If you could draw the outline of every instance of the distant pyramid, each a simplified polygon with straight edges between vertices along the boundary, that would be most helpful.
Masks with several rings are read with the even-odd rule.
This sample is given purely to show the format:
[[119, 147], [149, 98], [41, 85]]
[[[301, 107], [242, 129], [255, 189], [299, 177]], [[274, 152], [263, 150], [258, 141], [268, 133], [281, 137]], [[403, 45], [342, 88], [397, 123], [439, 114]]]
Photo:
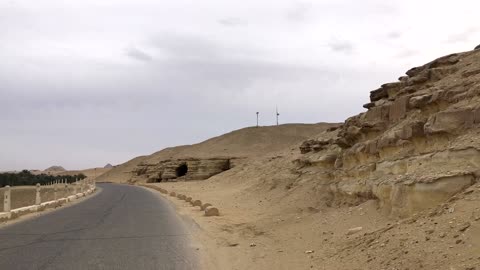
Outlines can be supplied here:
[[52, 166], [46, 169], [44, 170], [47, 172], [54, 172], [67, 171], [61, 166]]
[[113, 168], [114, 166], [109, 163], [108, 164], [103, 167], [105, 168]]

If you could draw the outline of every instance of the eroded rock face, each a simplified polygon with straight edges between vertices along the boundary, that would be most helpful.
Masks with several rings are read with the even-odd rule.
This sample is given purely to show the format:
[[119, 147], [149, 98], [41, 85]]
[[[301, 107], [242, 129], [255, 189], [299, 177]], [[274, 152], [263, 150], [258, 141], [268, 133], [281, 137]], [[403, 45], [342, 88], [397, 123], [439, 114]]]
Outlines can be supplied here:
[[221, 158], [199, 159], [190, 158], [190, 159], [163, 160], [156, 164], [141, 164], [135, 169], [134, 173], [136, 176], [148, 178], [147, 182], [156, 182], [176, 180], [203, 180], [227, 170], [231, 168], [230, 159], [226, 158]]
[[[321, 176], [320, 181], [326, 182], [329, 204], [356, 204], [371, 199], [377, 199], [384, 210], [396, 216], [405, 216], [435, 205], [480, 180], [480, 50], [444, 56], [422, 66], [413, 68], [406, 72], [407, 76], [400, 77], [398, 82], [385, 84], [370, 93], [370, 102], [364, 105], [367, 111], [347, 119], [337, 132], [335, 138], [304, 141], [299, 150], [304, 156], [298, 164], [298, 171], [309, 170], [314, 166]], [[330, 162], [319, 162], [326, 159]]]

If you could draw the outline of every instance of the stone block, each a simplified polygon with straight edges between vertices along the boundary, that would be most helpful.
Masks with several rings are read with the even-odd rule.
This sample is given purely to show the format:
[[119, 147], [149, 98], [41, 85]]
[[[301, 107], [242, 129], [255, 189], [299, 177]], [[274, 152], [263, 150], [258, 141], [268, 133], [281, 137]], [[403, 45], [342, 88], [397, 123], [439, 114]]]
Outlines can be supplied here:
[[197, 206], [201, 207], [202, 205], [202, 201], [200, 200], [196, 200], [192, 202], [192, 206]]
[[389, 120], [392, 122], [398, 121], [398, 120], [403, 118], [406, 114], [407, 110], [407, 103], [409, 98], [405, 96], [401, 96], [403, 97], [398, 97], [389, 108]]
[[218, 209], [214, 207], [210, 206], [209, 206], [204, 210], [205, 212], [205, 216], [219, 216], [219, 214], [220, 214]]
[[208, 207], [213, 205], [209, 203], [205, 203], [201, 206], [201, 210], [204, 210]]
[[471, 127], [474, 123], [475, 115], [472, 109], [458, 109], [460, 110], [444, 111], [440, 112], [430, 117], [424, 127], [426, 134], [447, 133], [454, 133], [461, 129], [467, 128]]

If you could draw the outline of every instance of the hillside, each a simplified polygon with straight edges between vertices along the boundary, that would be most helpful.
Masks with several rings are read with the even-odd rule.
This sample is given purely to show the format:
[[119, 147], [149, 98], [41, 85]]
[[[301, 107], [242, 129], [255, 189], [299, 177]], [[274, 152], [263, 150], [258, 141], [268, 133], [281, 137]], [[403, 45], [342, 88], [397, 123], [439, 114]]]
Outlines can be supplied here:
[[61, 166], [52, 166], [48, 168], [44, 170], [44, 171], [48, 173], [49, 172], [60, 172], [67, 171]]
[[116, 167], [107, 173], [98, 178], [99, 181], [127, 182], [135, 178], [134, 170], [141, 164], [154, 165], [162, 161], [176, 159], [199, 159], [222, 158], [239, 160], [239, 161], [253, 157], [268, 155], [285, 149], [294, 144], [299, 143], [321, 132], [330, 127], [338, 126], [339, 124], [319, 123], [317, 124], [288, 124], [277, 126], [257, 127], [250, 127], [231, 132], [205, 141], [197, 144], [180, 146], [167, 148], [147, 156], [138, 157]]
[[[340, 128], [322, 131], [305, 140], [268, 155], [251, 155], [249, 160], [202, 181], [163, 182], [154, 185], [210, 203], [220, 208], [221, 217], [206, 219], [201, 212], [183, 201], [173, 200], [181, 213], [193, 217], [200, 227], [197, 237], [201, 243], [207, 269], [469, 269], [476, 269], [480, 264], [480, 165], [480, 49], [446, 56], [410, 70], [396, 82], [384, 84], [370, 94], [370, 103], [365, 104], [366, 112], [348, 118]], [[147, 181], [149, 172], [162, 167], [153, 167], [138, 176], [137, 181]], [[189, 156], [188, 148], [181, 148], [182, 155]]]
[[40, 174], [59, 175], [74, 175], [83, 174], [89, 178], [94, 178], [106, 173], [112, 169], [110, 168], [89, 168], [91, 169], [75, 170], [47, 170], [43, 171], [39, 170], [30, 170], [31, 173], [36, 175]]

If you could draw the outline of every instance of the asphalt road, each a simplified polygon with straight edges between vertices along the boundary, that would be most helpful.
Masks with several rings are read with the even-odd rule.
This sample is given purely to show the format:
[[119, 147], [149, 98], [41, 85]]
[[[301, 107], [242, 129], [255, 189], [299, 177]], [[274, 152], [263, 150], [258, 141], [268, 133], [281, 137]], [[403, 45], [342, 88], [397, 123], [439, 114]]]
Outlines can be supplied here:
[[114, 184], [100, 184], [98, 194], [82, 202], [36, 217], [0, 229], [0, 270], [61, 269], [61, 270], [80, 269], [84, 270], [95, 269], [198, 269], [194, 253], [195, 249], [191, 246], [189, 238], [182, 221], [176, 215], [172, 207], [155, 193], [140, 187]]

